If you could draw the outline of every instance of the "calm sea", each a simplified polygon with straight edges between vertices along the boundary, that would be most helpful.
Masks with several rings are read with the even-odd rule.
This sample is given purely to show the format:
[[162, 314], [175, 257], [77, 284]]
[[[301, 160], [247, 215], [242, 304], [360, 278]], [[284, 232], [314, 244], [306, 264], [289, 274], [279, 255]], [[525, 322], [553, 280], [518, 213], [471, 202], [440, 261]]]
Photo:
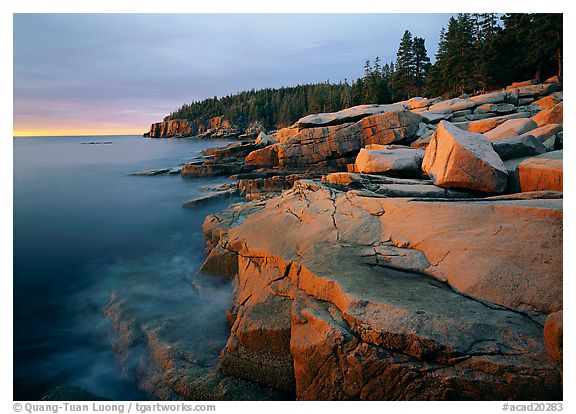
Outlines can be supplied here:
[[[195, 273], [203, 259], [205, 243], [200, 227], [206, 214], [222, 210], [231, 200], [192, 210], [181, 208], [182, 202], [201, 194], [200, 187], [225, 182], [223, 178], [183, 179], [179, 175], [133, 176], [129, 173], [147, 169], [173, 167], [200, 155], [204, 148], [227, 145], [225, 141], [201, 141], [189, 139], [146, 139], [136, 136], [113, 136], [109, 137], [52, 137], [14, 138], [14, 399], [37, 399], [55, 387], [74, 386], [104, 398], [117, 400], [151, 398], [139, 391], [129, 375], [124, 375], [112, 348], [113, 330], [103, 311], [113, 292], [138, 302], [148, 313], [148, 318], [165, 317], [181, 308], [205, 307], [214, 319], [211, 323], [218, 327], [217, 334], [225, 341], [226, 331], [224, 311], [230, 304], [231, 294], [228, 285], [222, 286], [217, 300], [201, 299], [193, 288]], [[92, 141], [112, 141], [105, 145], [85, 145]]]

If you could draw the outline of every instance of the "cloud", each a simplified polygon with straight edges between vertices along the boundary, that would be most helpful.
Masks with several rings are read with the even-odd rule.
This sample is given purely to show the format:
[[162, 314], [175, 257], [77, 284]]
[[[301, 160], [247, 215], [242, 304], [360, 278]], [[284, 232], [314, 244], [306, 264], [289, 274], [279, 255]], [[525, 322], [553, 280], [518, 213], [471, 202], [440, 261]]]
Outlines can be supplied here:
[[449, 15], [387, 14], [239, 14], [17, 14], [14, 18], [14, 78], [15, 130], [66, 121], [72, 117], [80, 118], [88, 125], [95, 125], [104, 119], [121, 123], [139, 132], [147, 128], [149, 123], [160, 119], [183, 103], [214, 96], [220, 96], [252, 88], [275, 87], [330, 80], [337, 81], [361, 77], [364, 59], [379, 56], [383, 62], [394, 60], [399, 39], [406, 28], [425, 38], [431, 57], [435, 52], [440, 28], [447, 22]]

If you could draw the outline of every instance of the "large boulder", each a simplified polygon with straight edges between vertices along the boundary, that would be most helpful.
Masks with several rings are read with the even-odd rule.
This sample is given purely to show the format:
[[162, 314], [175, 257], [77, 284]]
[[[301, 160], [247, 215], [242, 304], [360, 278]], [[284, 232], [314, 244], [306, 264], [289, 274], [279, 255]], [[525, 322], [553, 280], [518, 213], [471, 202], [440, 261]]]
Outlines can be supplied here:
[[464, 110], [473, 108], [478, 105], [478, 102], [468, 99], [454, 98], [434, 104], [429, 107], [429, 110], [433, 112], [436, 111], [448, 111], [452, 112]]
[[560, 124], [547, 124], [531, 130], [527, 133], [534, 137], [540, 141], [540, 142], [544, 142], [550, 138], [557, 134], [563, 130], [563, 126]]
[[563, 150], [550, 152], [536, 157], [529, 158], [519, 163], [517, 168], [519, 177], [520, 187], [522, 191], [540, 191], [544, 190], [559, 191], [563, 191]]
[[420, 172], [424, 150], [394, 145], [381, 145], [373, 144], [361, 149], [356, 159], [356, 170], [361, 173], [379, 173], [383, 174], [388, 173], [416, 175]]
[[249, 166], [270, 167], [278, 165], [278, 152], [280, 146], [275, 144], [276, 145], [270, 145], [260, 149], [251, 152], [246, 156], [245, 160], [245, 164]]
[[469, 131], [469, 132], [484, 133], [495, 128], [500, 125], [506, 121], [511, 119], [524, 118], [528, 118], [531, 114], [527, 112], [520, 112], [513, 114], [500, 116], [483, 119], [472, 120], [468, 122], [453, 123], [457, 126], [462, 129]]
[[467, 189], [493, 193], [501, 192], [506, 188], [507, 171], [498, 155], [494, 150], [491, 143], [483, 135], [464, 131], [446, 121], [442, 121], [426, 150], [422, 166], [423, 171], [429, 176], [435, 184], [441, 187]]
[[492, 142], [494, 150], [495, 150], [502, 160], [507, 160], [517, 158], [542, 154], [547, 152], [547, 150], [543, 143], [542, 143], [532, 135], [528, 134], [524, 135], [501, 139]]
[[373, 104], [361, 105], [347, 108], [337, 112], [314, 114], [308, 115], [297, 121], [298, 127], [301, 128], [311, 128], [324, 126], [337, 125], [351, 122], [355, 122], [367, 116], [405, 109], [407, 107], [402, 103], [394, 103], [396, 104], [379, 105]]
[[414, 140], [420, 123], [422, 119], [419, 115], [407, 110], [391, 111], [366, 117], [355, 123], [351, 123], [317, 128], [310, 128], [304, 129], [297, 134], [288, 137], [285, 143], [278, 145], [278, 167], [283, 168], [306, 167], [310, 168], [324, 161], [342, 159], [346, 157], [355, 157], [360, 149], [369, 144], [379, 144], [408, 143]]
[[561, 102], [547, 109], [543, 110], [532, 117], [532, 120], [540, 127], [544, 125], [551, 124], [563, 124], [563, 102]]
[[474, 96], [469, 98], [470, 100], [475, 102], [479, 105], [488, 104], [492, 104], [504, 102], [506, 97], [506, 93], [502, 91], [493, 92]]
[[500, 139], [507, 138], [514, 136], [521, 135], [531, 130], [536, 128], [538, 125], [533, 120], [520, 118], [521, 119], [511, 119], [504, 122], [493, 129], [488, 131], [484, 134], [488, 139], [492, 141]]
[[548, 95], [557, 91], [561, 89], [558, 84], [540, 84], [536, 85], [529, 85], [520, 87], [516, 90], [520, 98], [525, 97], [536, 97], [541, 96]]
[[531, 107], [542, 110], [550, 108], [554, 106], [562, 101], [562, 94], [563, 93], [559, 92], [554, 94], [546, 96], [538, 100], [531, 103]]
[[258, 136], [255, 141], [256, 146], [257, 145], [262, 145], [264, 146], [274, 144], [278, 142], [275, 138], [271, 137], [264, 132], [260, 132]]
[[429, 105], [429, 101], [427, 98], [419, 97], [415, 97], [408, 100], [409, 109], [418, 109], [427, 107]]

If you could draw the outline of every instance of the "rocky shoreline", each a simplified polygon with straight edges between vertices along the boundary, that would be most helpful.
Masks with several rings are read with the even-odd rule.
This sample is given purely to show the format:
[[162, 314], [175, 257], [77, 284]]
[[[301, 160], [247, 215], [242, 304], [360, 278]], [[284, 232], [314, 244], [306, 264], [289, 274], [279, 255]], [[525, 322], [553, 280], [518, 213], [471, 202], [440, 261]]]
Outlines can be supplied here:
[[[334, 399], [417, 400], [562, 400], [562, 189], [563, 103], [562, 86], [556, 77], [541, 84], [531, 81], [516, 83], [500, 91], [445, 100], [420, 97], [389, 105], [364, 105], [333, 113], [308, 115], [289, 128], [205, 152], [202, 158], [181, 167], [182, 177], [228, 175], [236, 184], [211, 190], [205, 199], [193, 201], [189, 205], [232, 194], [242, 194], [249, 200], [207, 217], [202, 228], [209, 248], [201, 273], [230, 279], [235, 288], [234, 305], [226, 316], [232, 330], [217, 362], [199, 371], [146, 335], [155, 363], [153, 373], [139, 372], [144, 388], [161, 398], [239, 399], [243, 389], [253, 389], [252, 398], [319, 400]], [[112, 300], [108, 310], [118, 332], [126, 332], [120, 312]]]

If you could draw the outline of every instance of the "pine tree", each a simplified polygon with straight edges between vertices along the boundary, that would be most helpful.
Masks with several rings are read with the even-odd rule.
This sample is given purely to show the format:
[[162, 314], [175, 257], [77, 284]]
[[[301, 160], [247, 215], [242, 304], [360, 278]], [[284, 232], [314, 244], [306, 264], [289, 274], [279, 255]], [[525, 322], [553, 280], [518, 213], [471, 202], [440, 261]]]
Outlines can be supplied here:
[[414, 37], [413, 45], [414, 67], [414, 78], [416, 86], [417, 95], [420, 96], [422, 92], [424, 81], [429, 70], [431, 65], [430, 62], [430, 58], [428, 57], [425, 45], [425, 39], [418, 37]]
[[353, 104], [352, 87], [348, 84], [347, 79], [345, 79], [342, 87], [341, 100], [341, 107], [343, 108], [347, 108], [353, 106]]
[[414, 83], [414, 49], [412, 35], [410, 31], [406, 30], [401, 40], [397, 54], [396, 67], [393, 85], [395, 90], [400, 98], [410, 97]]

